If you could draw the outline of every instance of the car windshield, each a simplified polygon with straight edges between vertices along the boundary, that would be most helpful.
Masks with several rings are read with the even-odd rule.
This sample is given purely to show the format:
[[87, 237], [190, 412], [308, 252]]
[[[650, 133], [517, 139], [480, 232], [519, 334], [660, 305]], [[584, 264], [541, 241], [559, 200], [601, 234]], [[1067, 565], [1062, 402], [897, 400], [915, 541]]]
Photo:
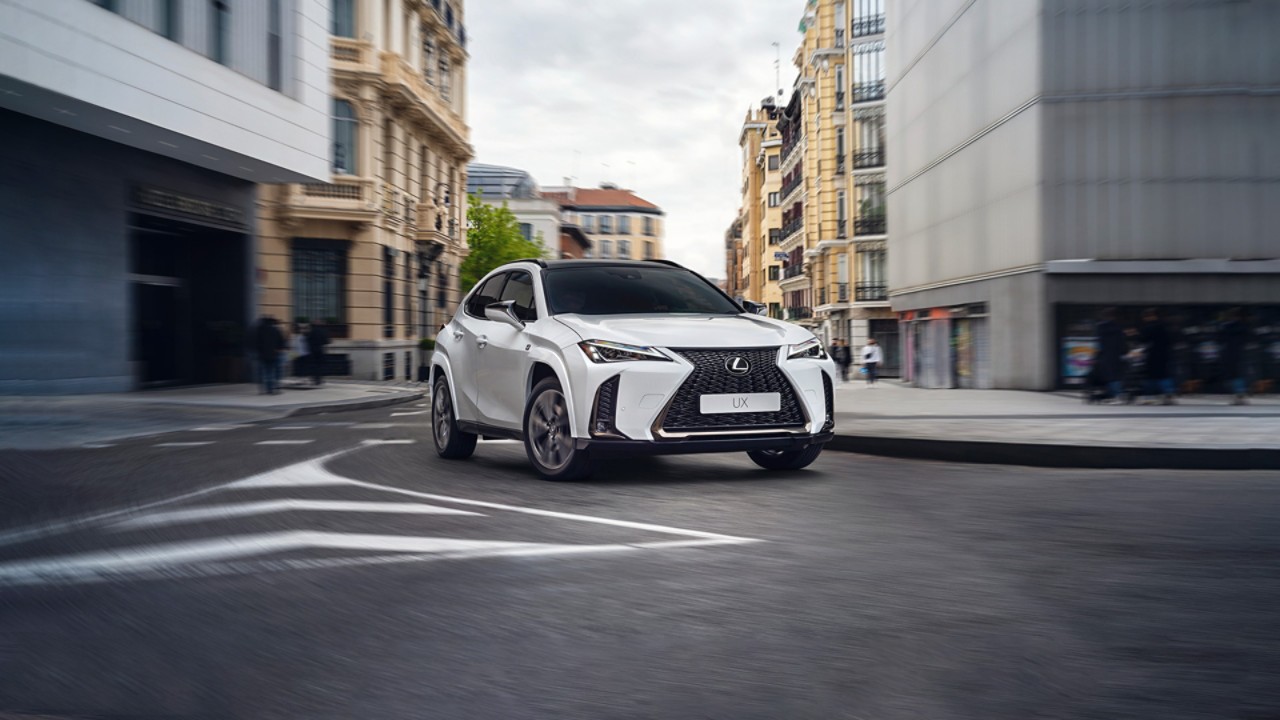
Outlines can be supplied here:
[[617, 314], [736, 314], [743, 312], [731, 300], [690, 271], [672, 267], [607, 266], [555, 268], [546, 271], [544, 278], [547, 302], [552, 314], [612, 315]]

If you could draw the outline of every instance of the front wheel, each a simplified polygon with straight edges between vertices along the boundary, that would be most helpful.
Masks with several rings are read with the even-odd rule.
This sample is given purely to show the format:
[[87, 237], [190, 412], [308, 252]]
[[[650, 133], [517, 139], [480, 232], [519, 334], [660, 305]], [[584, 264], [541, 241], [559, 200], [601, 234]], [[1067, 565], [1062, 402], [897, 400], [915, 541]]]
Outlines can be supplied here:
[[577, 449], [571, 430], [567, 402], [558, 381], [553, 378], [546, 378], [537, 384], [529, 397], [524, 416], [524, 442], [528, 458], [534, 467], [543, 478], [551, 480], [575, 480], [584, 478], [591, 474], [592, 464], [587, 451]]
[[474, 452], [478, 438], [476, 434], [463, 431], [458, 426], [448, 382], [442, 374], [436, 381], [432, 393], [432, 432], [438, 456], [448, 459], [468, 459]]
[[817, 459], [824, 447], [820, 444], [815, 444], [800, 450], [788, 451], [767, 450], [759, 451], [748, 451], [748, 457], [760, 467], [771, 470], [798, 470], [807, 467]]

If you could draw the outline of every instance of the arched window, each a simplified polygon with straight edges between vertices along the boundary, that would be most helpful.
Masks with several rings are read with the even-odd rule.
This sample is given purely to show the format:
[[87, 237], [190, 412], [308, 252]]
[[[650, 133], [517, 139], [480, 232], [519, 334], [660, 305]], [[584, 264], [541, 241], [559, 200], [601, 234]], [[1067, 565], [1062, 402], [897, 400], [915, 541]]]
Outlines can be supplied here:
[[338, 174], [353, 175], [357, 174], [356, 160], [357, 148], [357, 133], [358, 121], [354, 110], [349, 102], [344, 100], [334, 98], [333, 106], [333, 173]]

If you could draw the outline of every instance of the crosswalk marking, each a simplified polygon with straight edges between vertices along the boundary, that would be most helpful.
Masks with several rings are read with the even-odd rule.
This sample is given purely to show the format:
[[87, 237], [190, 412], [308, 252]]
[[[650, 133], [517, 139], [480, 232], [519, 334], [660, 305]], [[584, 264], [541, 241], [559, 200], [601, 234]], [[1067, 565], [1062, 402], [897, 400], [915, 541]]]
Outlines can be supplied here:
[[425, 514], [468, 516], [484, 516], [480, 513], [417, 503], [373, 502], [326, 500], [306, 500], [285, 499], [205, 506], [189, 509], [173, 510], [133, 517], [115, 523], [114, 527], [125, 529], [165, 526], [293, 511], [348, 512], [357, 513]]
[[281, 446], [306, 445], [314, 442], [314, 439], [299, 439], [297, 440], [272, 440], [255, 442], [255, 445], [274, 446]]

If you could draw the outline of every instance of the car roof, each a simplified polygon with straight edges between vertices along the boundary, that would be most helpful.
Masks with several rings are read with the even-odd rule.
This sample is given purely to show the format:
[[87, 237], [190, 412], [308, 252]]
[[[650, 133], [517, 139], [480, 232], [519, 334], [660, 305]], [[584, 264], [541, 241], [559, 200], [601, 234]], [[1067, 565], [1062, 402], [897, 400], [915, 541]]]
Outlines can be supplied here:
[[530, 263], [545, 268], [607, 266], [620, 266], [647, 267], [662, 266], [685, 269], [673, 261], [660, 259], [648, 260], [602, 259], [559, 259], [547, 260], [535, 258], [512, 261], [506, 265]]

